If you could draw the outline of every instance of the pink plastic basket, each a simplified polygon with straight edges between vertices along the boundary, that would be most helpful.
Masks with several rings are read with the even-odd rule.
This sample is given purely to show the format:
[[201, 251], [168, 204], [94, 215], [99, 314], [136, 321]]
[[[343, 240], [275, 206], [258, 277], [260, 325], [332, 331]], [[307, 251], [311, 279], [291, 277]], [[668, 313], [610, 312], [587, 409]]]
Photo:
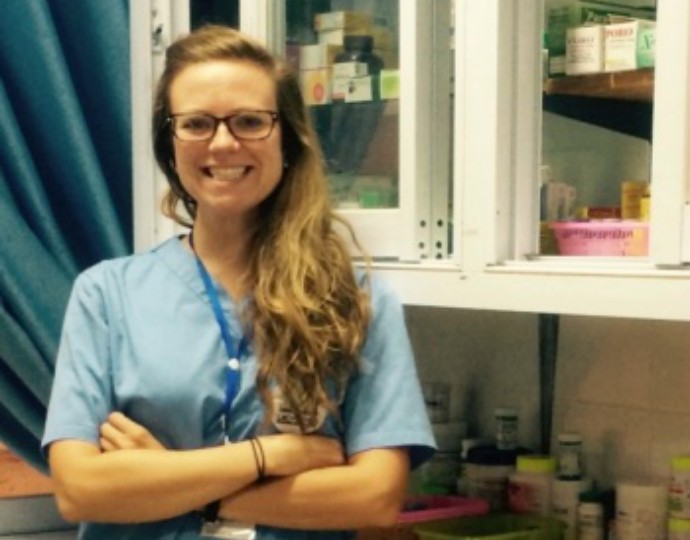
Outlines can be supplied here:
[[420, 496], [408, 498], [406, 502], [406, 510], [402, 512], [398, 520], [401, 523], [407, 524], [424, 522], [434, 520], [454, 518], [465, 516], [480, 515], [489, 513], [489, 506], [488, 502], [482, 499], [447, 495], [448, 496], [434, 495], [429, 496]]
[[649, 233], [649, 224], [645, 222], [628, 220], [603, 220], [601, 221], [585, 221], [551, 222], [548, 226], [553, 230], [558, 243], [560, 255], [583, 256], [644, 256], [648, 255]]

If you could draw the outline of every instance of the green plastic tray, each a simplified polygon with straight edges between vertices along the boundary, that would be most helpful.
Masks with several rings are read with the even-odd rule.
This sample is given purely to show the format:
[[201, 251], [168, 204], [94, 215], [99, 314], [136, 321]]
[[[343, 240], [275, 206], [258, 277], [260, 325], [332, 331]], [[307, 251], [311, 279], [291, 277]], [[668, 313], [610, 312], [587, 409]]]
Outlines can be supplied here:
[[537, 516], [510, 514], [491, 514], [484, 516], [474, 516], [423, 523], [413, 526], [414, 532], [423, 540], [561, 540], [563, 536], [563, 525], [557, 519]]

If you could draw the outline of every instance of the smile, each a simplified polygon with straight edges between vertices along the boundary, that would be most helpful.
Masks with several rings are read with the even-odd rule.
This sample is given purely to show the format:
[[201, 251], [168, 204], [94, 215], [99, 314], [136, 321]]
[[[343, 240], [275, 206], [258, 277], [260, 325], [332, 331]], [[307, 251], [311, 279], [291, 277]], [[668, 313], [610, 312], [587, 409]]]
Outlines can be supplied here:
[[208, 167], [204, 169], [205, 173], [215, 180], [226, 182], [235, 180], [245, 175], [249, 171], [250, 167], [246, 166], [242, 166], [240, 167]]

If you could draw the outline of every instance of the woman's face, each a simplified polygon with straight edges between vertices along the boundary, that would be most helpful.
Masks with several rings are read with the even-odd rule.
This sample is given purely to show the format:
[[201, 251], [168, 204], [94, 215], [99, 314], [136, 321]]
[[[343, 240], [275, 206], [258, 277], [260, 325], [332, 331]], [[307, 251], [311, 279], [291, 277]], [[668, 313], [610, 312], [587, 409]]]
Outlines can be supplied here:
[[[269, 136], [260, 140], [238, 140], [228, 129], [226, 124], [221, 122], [211, 140], [189, 142], [173, 137], [176, 169], [183, 187], [197, 202], [197, 216], [251, 218], [258, 205], [271, 194], [280, 181], [283, 170], [280, 123], [276, 122]], [[275, 82], [264, 70], [251, 62], [218, 60], [194, 64], [183, 69], [174, 79], [168, 91], [172, 115], [198, 113], [219, 117], [226, 117], [241, 111], [277, 111]]]

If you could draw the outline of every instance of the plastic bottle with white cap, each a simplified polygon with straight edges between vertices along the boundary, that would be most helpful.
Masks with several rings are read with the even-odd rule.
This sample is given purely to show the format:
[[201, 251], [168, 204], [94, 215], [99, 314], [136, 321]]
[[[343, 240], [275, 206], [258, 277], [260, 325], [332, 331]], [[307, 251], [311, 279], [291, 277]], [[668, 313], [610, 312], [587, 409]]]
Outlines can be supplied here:
[[671, 478], [669, 484], [669, 516], [676, 518], [686, 519], [690, 518], [690, 455], [678, 455], [673, 458], [671, 462]]
[[667, 486], [665, 482], [652, 480], [629, 480], [618, 482], [616, 486], [616, 540], [664, 540], [667, 518]]

